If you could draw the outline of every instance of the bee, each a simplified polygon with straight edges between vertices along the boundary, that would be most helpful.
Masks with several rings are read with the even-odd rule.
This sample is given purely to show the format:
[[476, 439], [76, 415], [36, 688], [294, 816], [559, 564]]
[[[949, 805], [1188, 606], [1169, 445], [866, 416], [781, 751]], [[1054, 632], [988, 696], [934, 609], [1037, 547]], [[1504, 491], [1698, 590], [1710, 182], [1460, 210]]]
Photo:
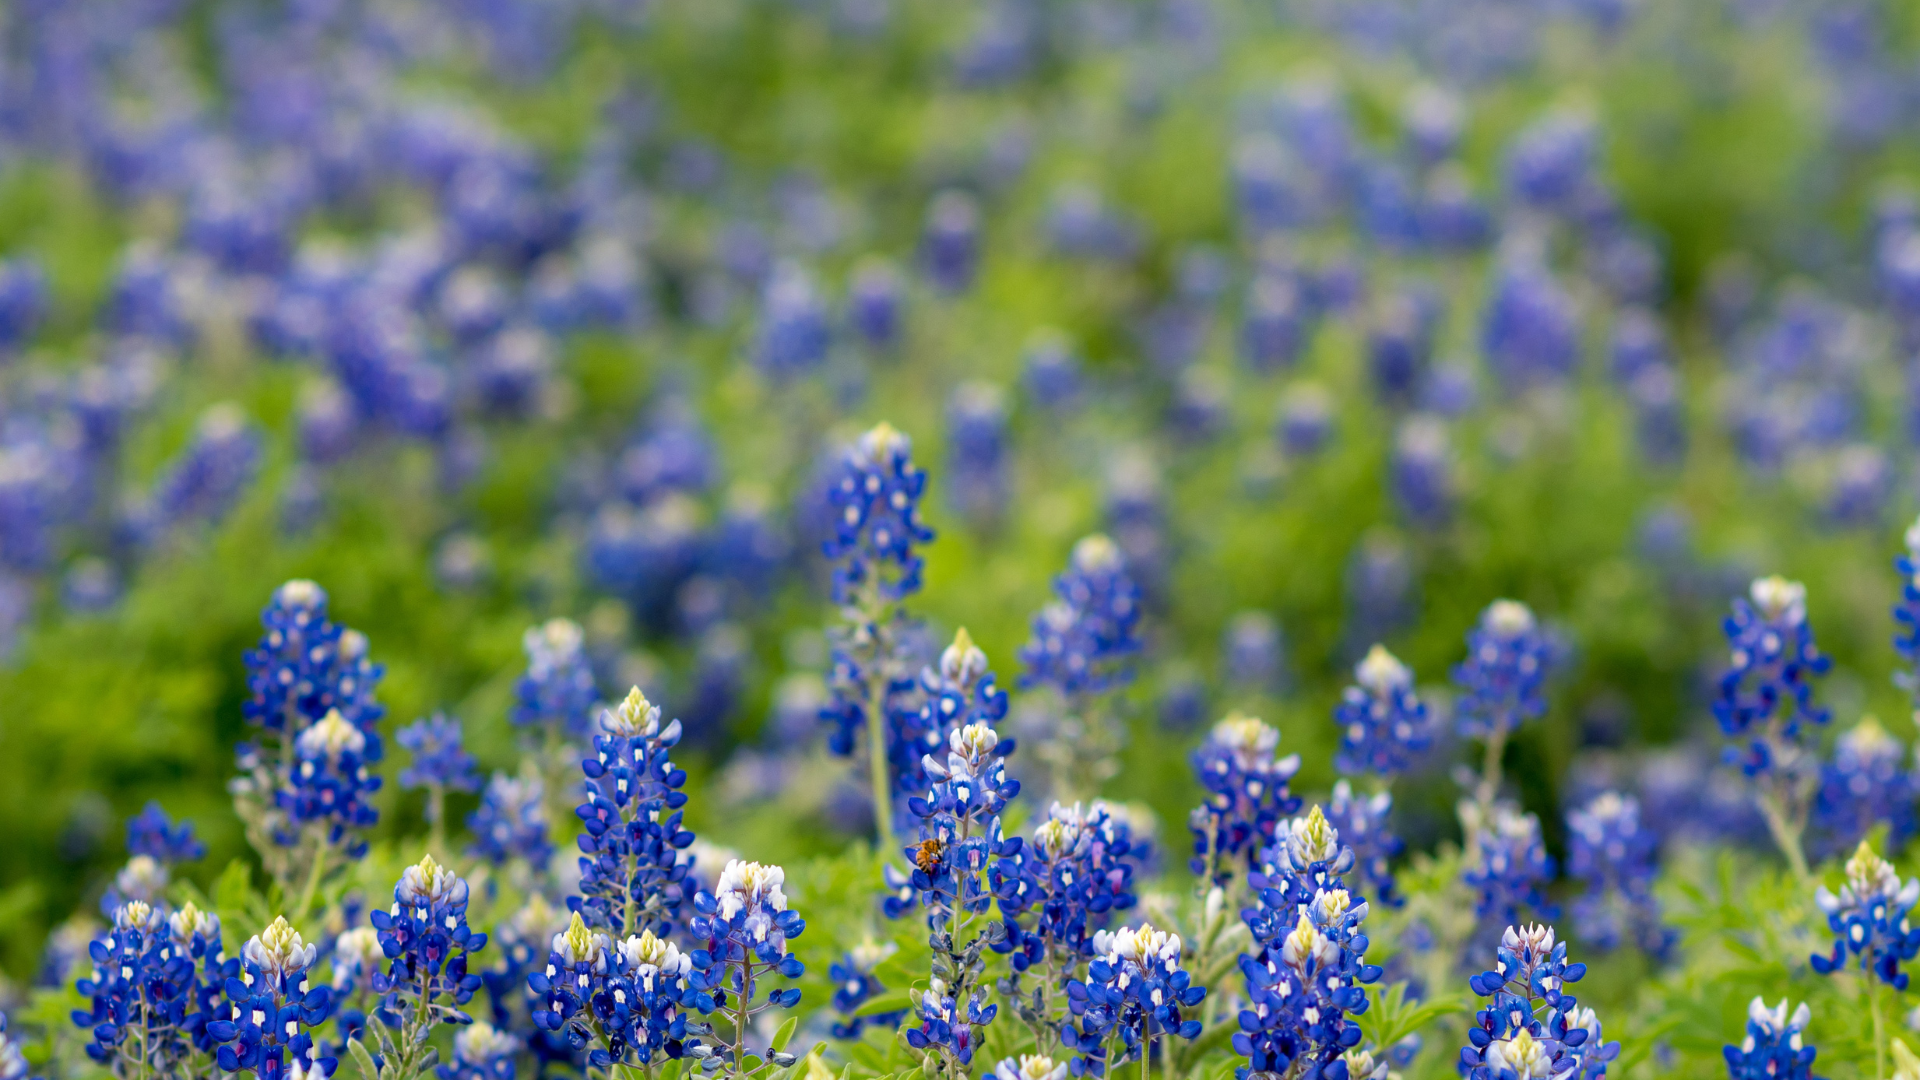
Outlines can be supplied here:
[[930, 875], [936, 872], [946, 846], [943, 841], [937, 838], [929, 838], [920, 842], [914, 854], [914, 863], [920, 870]]

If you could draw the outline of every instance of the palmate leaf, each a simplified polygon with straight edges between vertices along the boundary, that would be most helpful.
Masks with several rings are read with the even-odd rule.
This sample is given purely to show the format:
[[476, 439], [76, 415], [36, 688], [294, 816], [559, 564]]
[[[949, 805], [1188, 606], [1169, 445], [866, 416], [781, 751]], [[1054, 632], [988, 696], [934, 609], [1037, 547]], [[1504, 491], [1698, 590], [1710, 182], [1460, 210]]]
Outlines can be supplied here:
[[1372, 1008], [1360, 1018], [1360, 1025], [1370, 1041], [1381, 1050], [1388, 1049], [1409, 1035], [1418, 1033], [1436, 1020], [1451, 1013], [1472, 1011], [1470, 1002], [1441, 998], [1422, 1001], [1409, 1001], [1407, 997], [1408, 982], [1396, 983], [1380, 992]]

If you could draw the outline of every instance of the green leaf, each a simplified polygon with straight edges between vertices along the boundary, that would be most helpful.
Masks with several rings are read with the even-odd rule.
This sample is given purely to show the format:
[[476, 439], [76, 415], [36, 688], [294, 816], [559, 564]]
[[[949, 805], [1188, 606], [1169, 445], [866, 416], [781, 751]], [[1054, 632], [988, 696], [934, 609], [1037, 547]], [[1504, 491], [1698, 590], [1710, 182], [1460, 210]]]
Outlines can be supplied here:
[[912, 1008], [912, 1000], [906, 990], [892, 991], [870, 1000], [856, 1011], [855, 1017], [864, 1017], [906, 1010]]
[[770, 1043], [770, 1049], [774, 1051], [784, 1051], [796, 1030], [799, 1019], [797, 1015], [788, 1018], [776, 1032]]
[[378, 1080], [378, 1070], [370, 1054], [358, 1039], [354, 1039], [348, 1042], [348, 1048], [361, 1072], [363, 1080]]
[[213, 893], [213, 901], [216, 906], [216, 913], [230, 918], [247, 912], [253, 893], [250, 868], [244, 860], [236, 858], [229, 863], [216, 882]]

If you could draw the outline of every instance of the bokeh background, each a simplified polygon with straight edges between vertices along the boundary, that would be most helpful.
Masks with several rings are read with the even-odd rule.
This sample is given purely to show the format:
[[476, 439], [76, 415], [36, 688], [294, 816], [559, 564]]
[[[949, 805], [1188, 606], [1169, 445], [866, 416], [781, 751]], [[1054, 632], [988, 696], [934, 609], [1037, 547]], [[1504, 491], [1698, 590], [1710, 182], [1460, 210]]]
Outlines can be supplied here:
[[[1920, 94], [1915, 5], [1893, 0], [651, 0], [14, 0], [0, 14], [0, 969], [30, 980], [48, 929], [93, 903], [124, 855], [121, 823], [151, 797], [199, 824], [206, 877], [247, 851], [226, 793], [260, 607], [287, 577], [321, 581], [336, 617], [369, 634], [392, 718], [449, 710], [488, 770], [516, 760], [507, 717], [527, 626], [560, 615], [582, 622], [606, 693], [637, 683], [687, 725], [692, 824], [705, 839], [787, 860], [841, 849], [869, 831], [860, 778], [826, 753], [815, 714], [828, 655], [821, 484], [849, 439], [882, 418], [907, 432], [930, 477], [927, 589], [912, 602], [935, 642], [966, 626], [1010, 684], [1030, 622], [1079, 536], [1114, 535], [1147, 591], [1146, 653], [1122, 701], [1132, 735], [1109, 793], [1153, 810], [1178, 866], [1198, 735], [1231, 708], [1265, 716], [1304, 759], [1297, 790], [1331, 785], [1332, 705], [1366, 645], [1385, 640], [1443, 708], [1465, 633], [1496, 596], [1531, 604], [1564, 650], [1547, 721], [1520, 734], [1508, 766], [1557, 853], [1562, 807], [1607, 778], [1639, 788], [1660, 828], [1697, 824], [1715, 776], [1709, 711], [1727, 601], [1759, 572], [1805, 580], [1821, 645], [1837, 662], [1821, 693], [1845, 727], [1866, 712], [1911, 741], [1908, 696], [1888, 680], [1901, 536], [1916, 507], [1914, 333], [1920, 313]], [[1399, 829], [1418, 850], [1456, 831], [1447, 744], [1398, 796]], [[420, 831], [419, 795], [382, 791], [383, 835]], [[1046, 700], [1015, 692], [1015, 723], [1044, 729]]]

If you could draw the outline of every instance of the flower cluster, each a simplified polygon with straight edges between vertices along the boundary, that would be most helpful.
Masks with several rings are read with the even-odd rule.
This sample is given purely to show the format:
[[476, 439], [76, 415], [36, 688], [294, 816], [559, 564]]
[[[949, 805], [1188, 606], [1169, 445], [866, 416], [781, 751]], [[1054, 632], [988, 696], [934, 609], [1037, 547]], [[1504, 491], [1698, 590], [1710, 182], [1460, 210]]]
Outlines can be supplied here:
[[1831, 660], [1817, 650], [1806, 612], [1804, 585], [1775, 576], [1753, 581], [1749, 599], [1737, 598], [1723, 627], [1731, 650], [1730, 668], [1721, 680], [1713, 710], [1723, 732], [1738, 744], [1730, 753], [1749, 777], [1773, 772], [1783, 755], [1794, 755], [1805, 726], [1826, 724], [1830, 714], [1812, 704], [1812, 679], [1827, 672]]
[[1618, 1057], [1619, 1043], [1602, 1043], [1599, 1021], [1563, 988], [1584, 978], [1586, 965], [1566, 961], [1566, 943], [1557, 941], [1551, 926], [1532, 925], [1519, 928], [1508, 925], [1497, 948], [1495, 969], [1471, 977], [1468, 982], [1475, 995], [1491, 999], [1489, 1006], [1478, 1011], [1468, 1032], [1469, 1044], [1461, 1051], [1460, 1071], [1467, 1080], [1502, 1080], [1561, 1077], [1589, 1080], [1604, 1075], [1606, 1065]]
[[1724, 1052], [1731, 1080], [1813, 1080], [1811, 1068], [1816, 1055], [1815, 1048], [1805, 1043], [1804, 1033], [1811, 1016], [1809, 1007], [1804, 1002], [1789, 1014], [1785, 999], [1769, 1010], [1760, 996], [1750, 1002], [1745, 1039], [1737, 1046], [1727, 1045]]
[[[1343, 734], [1336, 765], [1343, 773], [1354, 774], [1369, 772], [1389, 778], [1409, 768], [1413, 758], [1431, 744], [1427, 706], [1414, 695], [1412, 671], [1377, 643], [1355, 667], [1355, 684], [1344, 691], [1334, 717]], [[1495, 644], [1493, 659], [1497, 660], [1501, 647]], [[1490, 686], [1493, 677], [1483, 679]], [[1482, 650], [1475, 645], [1476, 657]]]
[[1456, 704], [1460, 734], [1467, 738], [1500, 739], [1518, 729], [1525, 720], [1543, 715], [1547, 706], [1542, 688], [1552, 662], [1552, 642], [1539, 628], [1529, 607], [1514, 600], [1496, 600], [1483, 612], [1479, 625], [1467, 636], [1468, 659], [1454, 669], [1453, 677], [1462, 692]]
[[1884, 822], [1888, 827], [1887, 843], [1896, 851], [1920, 828], [1915, 811], [1915, 778], [1905, 767], [1906, 747], [1869, 715], [1836, 740], [1832, 759], [1822, 764], [1812, 810], [1812, 820], [1825, 851], [1841, 852], [1863, 839], [1870, 831]]
[[1582, 940], [1604, 952], [1617, 948], [1627, 934], [1650, 956], [1665, 957], [1678, 935], [1660, 922], [1660, 907], [1652, 892], [1658, 838], [1641, 821], [1639, 800], [1607, 791], [1568, 815], [1569, 873], [1584, 884], [1584, 894], [1574, 902], [1573, 913]]
[[983, 912], [993, 903], [989, 877], [998, 859], [1019, 853], [1021, 840], [1001, 836], [1000, 814], [1020, 789], [1019, 782], [1006, 776], [1004, 755], [1013, 749], [1012, 740], [1004, 740], [986, 723], [976, 722], [951, 731], [944, 762], [928, 754], [922, 765], [934, 782], [926, 797], [915, 796], [908, 801], [909, 811], [921, 820], [919, 842], [904, 849], [910, 863], [901, 894], [888, 897], [884, 906], [890, 918], [902, 915], [915, 897], [926, 908], [929, 927], [943, 931], [958, 912]]
[[301, 733], [295, 743], [296, 762], [289, 783], [277, 793], [277, 802], [292, 827], [281, 834], [280, 843], [291, 845], [299, 841], [300, 831], [310, 825], [318, 828], [328, 846], [342, 847], [351, 859], [360, 857], [366, 851], [366, 841], [358, 833], [374, 825], [379, 815], [370, 798], [381, 787], [382, 778], [371, 770], [370, 748], [376, 744], [359, 728], [347, 722], [337, 708]]
[[481, 986], [480, 975], [467, 972], [470, 955], [486, 947], [487, 934], [470, 931], [466, 919], [469, 896], [468, 882], [436, 863], [430, 854], [403, 872], [394, 889], [394, 903], [388, 911], [373, 911], [370, 916], [381, 950], [390, 962], [386, 974], [373, 977], [372, 990], [385, 995], [384, 1009], [397, 1016], [421, 1015], [412, 1022], [432, 1025], [424, 1014], [432, 1013], [435, 1019], [465, 1024], [469, 1018], [455, 1008], [440, 1004], [441, 998], [450, 998], [455, 1006], [464, 1006]]
[[370, 739], [367, 750], [369, 760], [380, 761], [381, 751], [375, 725], [385, 712], [372, 697], [384, 669], [366, 658], [366, 637], [329, 620], [327, 592], [313, 582], [296, 578], [279, 587], [261, 616], [266, 632], [257, 647], [245, 655], [249, 696], [242, 709], [249, 722], [291, 739], [335, 710]]
[[1347, 889], [1342, 877], [1354, 864], [1354, 857], [1317, 805], [1305, 817], [1292, 819], [1274, 845], [1262, 857], [1261, 870], [1249, 876], [1258, 903], [1242, 912], [1257, 951], [1239, 958], [1249, 1005], [1240, 1012], [1232, 1045], [1248, 1062], [1235, 1074], [1243, 1080], [1257, 1074], [1277, 1073], [1336, 1080], [1347, 1080], [1345, 1055], [1359, 1044], [1363, 1034], [1354, 1018], [1369, 1009], [1366, 986], [1380, 979], [1383, 969], [1364, 960], [1370, 942], [1360, 928], [1370, 906]]
[[1022, 686], [1053, 685], [1069, 698], [1099, 692], [1131, 677], [1130, 661], [1142, 646], [1137, 634], [1141, 611], [1139, 589], [1130, 575], [1120, 548], [1108, 537], [1096, 534], [1081, 539], [1073, 549], [1068, 568], [1054, 583], [1055, 600], [1034, 617], [1031, 638], [1018, 654], [1026, 669], [1020, 681]]
[[[998, 688], [985, 656], [963, 627], [940, 657], [937, 667], [923, 668], [915, 684], [919, 700], [915, 708], [906, 695], [892, 695], [886, 712], [888, 756], [895, 797], [903, 802], [929, 794], [938, 776], [926, 766], [948, 745], [952, 732], [972, 724], [996, 725], [1007, 715], [1008, 695]], [[1009, 740], [1005, 753], [1013, 748]]]
[[[31, 1070], [17, 1039], [7, 1032], [7, 1019], [4, 1013], [0, 1013], [0, 1080], [31, 1080]], [[1050, 1080], [1062, 1080], [1059, 1076]]]
[[545, 803], [545, 785], [536, 771], [528, 768], [518, 779], [496, 771], [486, 786], [479, 805], [468, 817], [467, 824], [474, 837], [468, 852], [497, 866], [518, 857], [535, 869], [546, 867], [554, 853]]
[[882, 944], [867, 940], [856, 946], [830, 965], [829, 976], [836, 989], [831, 1000], [832, 1007], [840, 1018], [831, 1025], [831, 1035], [841, 1039], [858, 1039], [866, 1028], [888, 1029], [897, 1027], [905, 1014], [904, 1010], [860, 1016], [858, 1010], [886, 988], [875, 974], [877, 966], [895, 953], [898, 948], [890, 943]]
[[584, 636], [579, 625], [567, 619], [554, 619], [526, 631], [522, 643], [528, 659], [527, 671], [515, 682], [516, 703], [509, 717], [515, 725], [546, 727], [569, 739], [583, 739], [591, 734], [593, 707], [600, 697], [584, 647]]
[[1391, 792], [1379, 791], [1370, 796], [1355, 795], [1349, 780], [1336, 781], [1325, 811], [1328, 820], [1355, 857], [1354, 868], [1366, 890], [1379, 902], [1389, 907], [1399, 907], [1405, 900], [1398, 895], [1392, 862], [1404, 848], [1404, 842], [1389, 829], [1388, 821], [1393, 805]]
[[411, 753], [411, 762], [398, 776], [402, 789], [436, 788], [442, 791], [473, 791], [479, 789], [479, 779], [474, 759], [465, 749], [463, 731], [459, 720], [437, 712], [431, 717], [421, 719], [395, 733], [395, 740]]
[[174, 1075], [186, 1068], [195, 1052], [206, 1052], [218, 1038], [209, 1024], [225, 1013], [219, 1010], [219, 991], [231, 973], [220, 956], [220, 921], [190, 905], [170, 917], [162, 908], [134, 899], [114, 912], [114, 925], [105, 938], [91, 943], [92, 975], [77, 980], [76, 987], [90, 1007], [73, 1012], [73, 1020], [92, 1034], [85, 1051], [92, 1060], [112, 1066], [117, 1076]]
[[618, 1062], [647, 1066], [663, 1058], [678, 1058], [696, 1047], [688, 1042], [689, 1011], [704, 1013], [714, 1009], [704, 952], [683, 953], [676, 945], [646, 930], [615, 945], [607, 936], [590, 929], [575, 911], [566, 930], [554, 936], [546, 969], [529, 974], [526, 985], [538, 999], [532, 1018], [540, 1031], [560, 1035], [577, 1051], [584, 1051], [587, 1066], [606, 1070]]
[[1080, 805], [1063, 806], [1056, 802], [1028, 840], [995, 861], [990, 876], [1005, 921], [1006, 939], [993, 948], [1011, 954], [1011, 965], [1016, 974], [1050, 961], [1070, 965], [1095, 953], [1094, 938], [1116, 914], [1131, 910], [1137, 903], [1135, 879], [1148, 852], [1147, 842], [1134, 838], [1130, 824], [1105, 803], [1096, 800], [1084, 813]]
[[989, 1002], [977, 991], [968, 995], [964, 1006], [958, 1002], [943, 980], [934, 977], [926, 990], [909, 992], [914, 1000], [917, 1025], [907, 1027], [903, 1035], [910, 1047], [923, 1051], [936, 1048], [949, 1055], [963, 1069], [969, 1068], [984, 1036], [983, 1029], [997, 1016], [998, 1006]]
[[1136, 928], [1097, 932], [1093, 940], [1095, 956], [1088, 965], [1086, 980], [1071, 980], [1066, 987], [1073, 1020], [1062, 1032], [1079, 1056], [1073, 1064], [1076, 1075], [1102, 1076], [1108, 1064], [1147, 1058], [1156, 1035], [1174, 1035], [1191, 1040], [1201, 1032], [1201, 1023], [1184, 1012], [1199, 1004], [1208, 990], [1192, 983], [1190, 974], [1181, 967], [1181, 938], [1144, 922]]
[[600, 721], [604, 734], [595, 738], [596, 756], [584, 760], [587, 801], [576, 810], [587, 831], [578, 841], [582, 852], [579, 909], [593, 925], [621, 934], [647, 925], [669, 934], [684, 897], [684, 885], [692, 859], [681, 854], [695, 836], [681, 826], [686, 774], [672, 763], [668, 753], [679, 741], [682, 729], [678, 720], [662, 725], [659, 710], [635, 686], [618, 706], [603, 712]]
[[848, 602], [856, 591], [870, 585], [886, 599], [897, 600], [920, 590], [923, 560], [914, 548], [932, 541], [934, 534], [920, 519], [919, 504], [926, 487], [926, 473], [912, 463], [910, 438], [884, 422], [863, 435], [845, 457], [827, 495], [834, 515], [834, 534], [823, 544], [827, 558], [834, 562], [834, 594], [837, 602]]
[[230, 1018], [208, 1024], [209, 1033], [219, 1042], [218, 1065], [223, 1072], [247, 1071], [264, 1080], [290, 1075], [289, 1067], [308, 1077], [331, 1077], [338, 1063], [334, 1057], [323, 1056], [311, 1030], [326, 1021], [335, 1005], [331, 986], [310, 987], [308, 975], [317, 955], [317, 946], [306, 943], [284, 918], [277, 918], [265, 931], [251, 938], [243, 949], [239, 975], [226, 980], [225, 989], [230, 1005]]
[[516, 1060], [521, 1048], [521, 1040], [510, 1032], [502, 1031], [483, 1021], [477, 1021], [455, 1036], [453, 1060], [436, 1068], [436, 1075], [443, 1080], [515, 1080]]
[[1546, 915], [1552, 914], [1542, 888], [1553, 875], [1553, 859], [1547, 854], [1537, 817], [1504, 802], [1495, 804], [1487, 821], [1478, 820], [1476, 809], [1469, 803], [1463, 810], [1463, 818], [1471, 830], [1469, 864], [1462, 878], [1476, 896], [1476, 915], [1484, 925], [1512, 925], [1520, 923], [1523, 911], [1529, 910]]
[[1206, 793], [1203, 803], [1191, 813], [1189, 824], [1194, 836], [1194, 853], [1189, 865], [1195, 874], [1206, 874], [1217, 884], [1224, 884], [1257, 858], [1275, 839], [1275, 831], [1282, 819], [1298, 811], [1301, 800], [1290, 792], [1289, 784], [1301, 765], [1298, 754], [1277, 757], [1278, 731], [1254, 718], [1233, 714], [1216, 725], [1209, 739], [1193, 754], [1193, 768]]
[[194, 835], [194, 825], [184, 819], [176, 825], [157, 801], [149, 801], [140, 813], [127, 821], [127, 849], [130, 856], [146, 856], [162, 864], [196, 861], [205, 856], [207, 846]]
[[[707, 979], [714, 1007], [728, 1014], [743, 1042], [754, 1016], [768, 1008], [792, 1009], [802, 997], [799, 988], [772, 989], [759, 1001], [759, 979], [776, 974], [791, 981], [805, 973], [803, 963], [789, 951], [788, 942], [804, 933], [805, 923], [798, 912], [790, 909], [784, 892], [785, 874], [783, 867], [735, 860], [725, 866], [712, 892], [700, 891], [692, 901], [696, 914], [689, 926], [690, 937], [704, 946], [690, 955], [693, 967], [712, 968]], [[701, 1048], [710, 1059], [731, 1060], [732, 1048]], [[783, 1066], [793, 1064], [793, 1056], [771, 1051], [761, 1056]]]
[[1901, 576], [1901, 598], [1891, 611], [1899, 629], [1893, 640], [1896, 651], [1912, 670], [1896, 675], [1896, 681], [1920, 702], [1920, 517], [1907, 528], [1904, 537], [1907, 553], [1896, 558], [1895, 566]]
[[1836, 938], [1830, 954], [1811, 956], [1813, 969], [1824, 975], [1847, 966], [1850, 953], [1862, 974], [1868, 973], [1901, 991], [1907, 987], [1910, 976], [1899, 967], [1920, 953], [1920, 931], [1910, 924], [1909, 913], [1920, 898], [1920, 879], [1901, 880], [1890, 863], [1876, 854], [1865, 840], [1845, 864], [1846, 879], [1837, 895], [1821, 885], [1815, 899]]

